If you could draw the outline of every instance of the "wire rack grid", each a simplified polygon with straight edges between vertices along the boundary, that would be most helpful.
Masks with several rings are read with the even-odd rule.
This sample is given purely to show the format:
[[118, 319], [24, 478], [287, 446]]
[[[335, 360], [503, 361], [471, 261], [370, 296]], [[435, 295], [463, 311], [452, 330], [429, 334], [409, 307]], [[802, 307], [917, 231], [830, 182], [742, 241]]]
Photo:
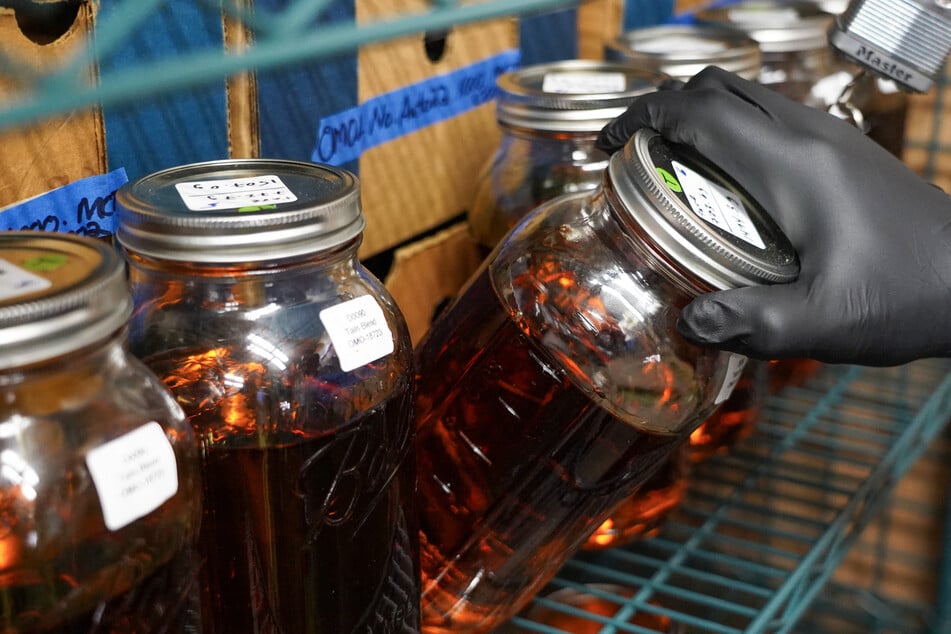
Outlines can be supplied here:
[[[661, 632], [707, 632], [725, 634], [744, 632], [792, 633], [821, 593], [866, 524], [881, 510], [898, 480], [927, 449], [951, 415], [951, 364], [931, 360], [888, 369], [829, 366], [801, 387], [791, 387], [769, 399], [754, 434], [727, 454], [701, 464], [691, 473], [688, 496], [656, 538], [602, 552], [584, 552], [572, 559], [526, 611], [502, 628], [504, 633], [528, 632], [581, 634], [579, 628], [599, 634]], [[588, 603], [554, 601], [545, 597], [556, 591], [593, 597]], [[933, 621], [932, 607], [918, 606], [917, 622]], [[573, 617], [575, 625], [567, 631], [552, 625], [560, 617]], [[850, 586], [830, 586], [847, 594]], [[530, 615], [543, 612], [547, 615], [543, 620]]]

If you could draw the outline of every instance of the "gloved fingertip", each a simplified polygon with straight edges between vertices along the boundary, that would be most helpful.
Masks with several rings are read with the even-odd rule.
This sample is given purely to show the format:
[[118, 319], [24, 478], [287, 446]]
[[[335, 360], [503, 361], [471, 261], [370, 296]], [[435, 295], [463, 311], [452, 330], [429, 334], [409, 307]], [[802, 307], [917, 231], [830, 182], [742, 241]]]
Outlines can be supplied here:
[[595, 143], [597, 148], [611, 155], [625, 146], [630, 137], [627, 127], [623, 121], [615, 120], [607, 125], [600, 131]]
[[678, 90], [682, 89], [685, 85], [684, 81], [673, 78], [668, 78], [659, 82], [657, 86], [658, 90]]
[[723, 342], [723, 324], [727, 313], [719, 302], [698, 298], [685, 307], [678, 318], [677, 325], [678, 332], [685, 338], [691, 342], [703, 345], [714, 345]]

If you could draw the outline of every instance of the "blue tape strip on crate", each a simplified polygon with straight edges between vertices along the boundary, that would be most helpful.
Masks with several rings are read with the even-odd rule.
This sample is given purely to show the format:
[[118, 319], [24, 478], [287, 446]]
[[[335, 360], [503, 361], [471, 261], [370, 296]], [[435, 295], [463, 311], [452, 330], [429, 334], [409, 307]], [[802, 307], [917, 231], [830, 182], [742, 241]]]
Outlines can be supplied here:
[[496, 92], [495, 80], [501, 74], [517, 68], [521, 57], [519, 49], [510, 49], [460, 69], [421, 81], [373, 98], [355, 107], [319, 120], [315, 146], [311, 156], [311, 161], [340, 165], [359, 157], [361, 153], [371, 148], [463, 113], [494, 99]]
[[9, 207], [0, 211], [0, 230], [36, 230], [69, 233], [98, 237], [113, 234], [116, 226], [115, 209], [115, 193], [128, 180], [125, 168], [119, 168], [106, 174], [87, 177]]

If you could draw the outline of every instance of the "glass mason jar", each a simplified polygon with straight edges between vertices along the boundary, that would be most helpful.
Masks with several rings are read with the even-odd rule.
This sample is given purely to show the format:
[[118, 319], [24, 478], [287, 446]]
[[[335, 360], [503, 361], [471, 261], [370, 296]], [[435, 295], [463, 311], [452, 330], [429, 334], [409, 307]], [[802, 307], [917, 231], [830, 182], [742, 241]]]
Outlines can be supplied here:
[[205, 633], [255, 632], [401, 632], [419, 629], [418, 528], [415, 505], [416, 483], [413, 443], [413, 356], [407, 326], [386, 290], [356, 259], [364, 225], [358, 180], [350, 172], [309, 163], [269, 160], [236, 160], [188, 165], [157, 172], [125, 185], [117, 194], [118, 241], [126, 252], [135, 308], [130, 330], [130, 348], [163, 379], [184, 409], [198, 437], [202, 453], [204, 511], [200, 534], [204, 628]]
[[801, 103], [829, 111], [853, 123], [865, 131], [868, 136], [897, 156], [901, 156], [908, 103], [907, 94], [899, 90], [894, 82], [861, 72], [860, 68], [835, 54], [828, 41], [828, 34], [835, 17], [833, 11], [841, 9], [840, 3], [803, 0], [745, 0], [738, 3], [702, 10], [696, 14], [697, 22], [741, 30], [759, 43], [762, 55], [762, 67], [758, 81]]
[[675, 79], [685, 82], [708, 66], [715, 65], [749, 80], [757, 80], [762, 66], [760, 50], [757, 42], [740, 30], [707, 24], [670, 24], [636, 29], [623, 33], [605, 45], [605, 58], [664, 73]]
[[655, 90], [667, 77], [661, 73], [636, 69], [621, 63], [584, 60], [567, 60], [525, 67], [502, 75], [497, 79], [496, 117], [501, 133], [500, 144], [478, 177], [475, 196], [467, 212], [467, 220], [472, 237], [486, 255], [520, 219], [543, 202], [564, 194], [594, 190], [600, 182], [603, 169], [607, 166], [608, 155], [594, 146], [598, 133], [609, 122], [624, 112], [635, 97]]
[[51, 233], [0, 232], [0, 524], [0, 632], [23, 632], [137, 634], [198, 631], [197, 606], [187, 599], [197, 593], [197, 561], [194, 550], [201, 510], [197, 443], [182, 411], [155, 376], [125, 350], [125, 333], [132, 305], [120, 256], [103, 241]]
[[791, 245], [764, 211], [727, 176], [687, 146], [671, 144], [652, 131], [642, 130], [611, 161], [597, 190], [562, 196], [536, 209], [509, 233], [418, 345], [417, 445], [420, 487], [423, 631], [428, 632], [485, 632], [516, 613], [605, 520], [615, 505], [635, 492], [671, 456], [712, 409], [730, 395], [745, 358], [691, 344], [679, 336], [674, 323], [683, 307], [702, 292], [746, 285], [792, 281], [798, 273], [798, 261]]

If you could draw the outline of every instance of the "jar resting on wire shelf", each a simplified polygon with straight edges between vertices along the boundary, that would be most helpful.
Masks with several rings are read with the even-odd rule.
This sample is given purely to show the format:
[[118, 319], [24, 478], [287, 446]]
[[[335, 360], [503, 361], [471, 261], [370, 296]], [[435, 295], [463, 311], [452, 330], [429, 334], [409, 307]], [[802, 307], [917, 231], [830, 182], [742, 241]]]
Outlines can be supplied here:
[[691, 344], [678, 335], [675, 324], [681, 309], [700, 293], [746, 285], [787, 282], [798, 275], [798, 259], [788, 240], [763, 209], [728, 176], [688, 146], [669, 143], [654, 131], [641, 130], [612, 158], [598, 190], [559, 197], [535, 209], [509, 233], [418, 345], [417, 445], [420, 485], [423, 632], [484, 632], [503, 622], [524, 606], [606, 518], [615, 505], [647, 481], [711, 411], [729, 396], [745, 362], [743, 357]]

